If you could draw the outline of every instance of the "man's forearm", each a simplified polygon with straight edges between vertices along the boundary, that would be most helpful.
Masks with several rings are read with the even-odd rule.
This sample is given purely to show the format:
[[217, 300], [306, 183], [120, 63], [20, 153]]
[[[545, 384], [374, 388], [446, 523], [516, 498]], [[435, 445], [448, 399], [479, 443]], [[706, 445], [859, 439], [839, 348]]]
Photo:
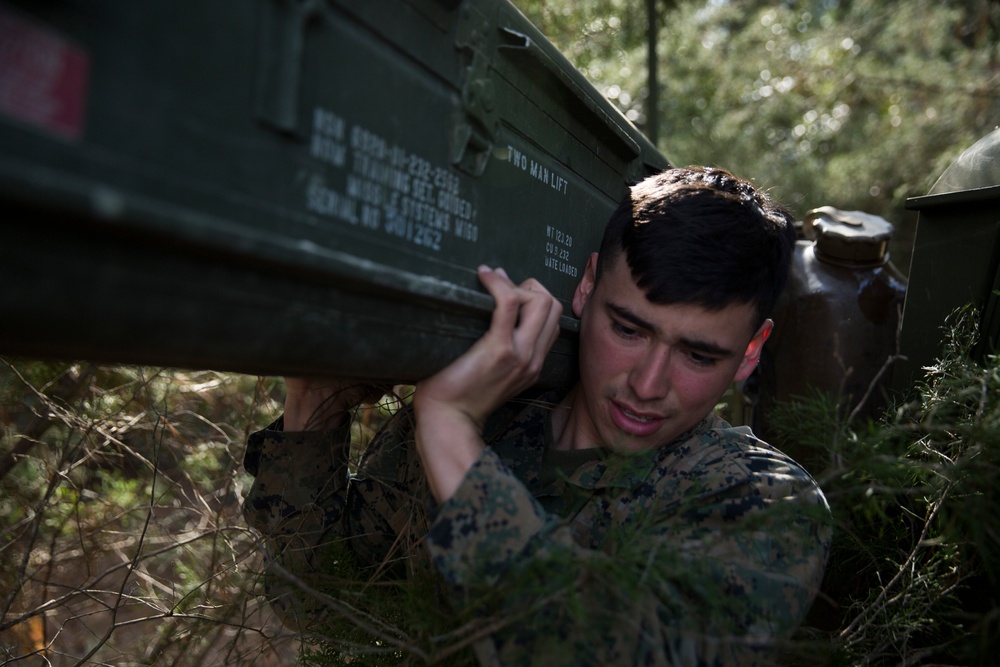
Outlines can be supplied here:
[[516, 286], [503, 270], [480, 266], [477, 274], [495, 302], [490, 328], [469, 350], [433, 376], [418, 383], [414, 399], [417, 447], [433, 494], [440, 503], [451, 497], [472, 465], [480, 458], [484, 449], [482, 430], [489, 416], [511, 398], [534, 384], [538, 378], [547, 353], [558, 335], [558, 322], [563, 307], [537, 280], [529, 279]]
[[417, 416], [415, 433], [417, 448], [431, 492], [439, 503], [445, 501], [454, 494], [468, 471], [480, 457], [485, 447], [478, 424], [458, 410], [445, 405], [431, 409], [426, 409]]

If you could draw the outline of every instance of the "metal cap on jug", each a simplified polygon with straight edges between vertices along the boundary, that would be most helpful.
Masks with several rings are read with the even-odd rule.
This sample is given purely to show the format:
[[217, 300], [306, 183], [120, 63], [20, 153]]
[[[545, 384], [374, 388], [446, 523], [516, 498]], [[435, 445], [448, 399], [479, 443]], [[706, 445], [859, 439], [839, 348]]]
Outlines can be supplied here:
[[803, 232], [806, 238], [815, 241], [815, 249], [817, 257], [824, 261], [854, 265], [878, 265], [884, 263], [887, 258], [889, 242], [893, 231], [893, 225], [882, 217], [859, 211], [843, 211], [830, 206], [823, 206], [807, 212], [803, 225]]

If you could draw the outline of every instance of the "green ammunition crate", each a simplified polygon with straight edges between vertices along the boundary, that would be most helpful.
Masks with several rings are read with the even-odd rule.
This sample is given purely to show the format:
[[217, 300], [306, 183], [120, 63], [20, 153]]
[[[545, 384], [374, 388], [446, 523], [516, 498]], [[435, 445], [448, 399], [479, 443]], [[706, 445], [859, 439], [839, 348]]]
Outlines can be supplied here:
[[969, 148], [942, 174], [928, 195], [909, 199], [906, 207], [919, 212], [900, 333], [900, 351], [906, 358], [895, 366], [893, 385], [901, 391], [907, 391], [922, 374], [922, 368], [932, 364], [942, 351], [946, 318], [956, 309], [971, 304], [980, 310], [980, 342], [973, 352], [977, 359], [996, 352], [1000, 339], [1000, 170], [1000, 130], [996, 130]]
[[[633, 182], [668, 166], [666, 159], [506, 0], [259, 0], [235, 3], [228, 0], [90, 0], [86, 2], [0, 2], [0, 196], [3, 243], [0, 354], [166, 365], [268, 374], [336, 374], [380, 381], [412, 381], [435, 371], [472, 344], [488, 324], [492, 301], [479, 285], [474, 269], [481, 263], [505, 267], [515, 281], [535, 276], [566, 304], [614, 206]], [[543, 380], [559, 383], [573, 374], [576, 322], [568, 311]]]

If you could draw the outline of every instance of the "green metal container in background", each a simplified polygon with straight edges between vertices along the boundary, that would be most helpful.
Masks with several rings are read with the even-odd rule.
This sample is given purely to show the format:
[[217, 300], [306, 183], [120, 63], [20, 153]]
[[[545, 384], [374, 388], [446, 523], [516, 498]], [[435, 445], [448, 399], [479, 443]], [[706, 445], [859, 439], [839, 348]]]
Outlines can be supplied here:
[[909, 199], [906, 207], [918, 211], [918, 222], [900, 333], [900, 352], [907, 358], [897, 364], [894, 376], [894, 387], [905, 392], [922, 374], [922, 368], [931, 364], [941, 355], [946, 317], [956, 309], [971, 303], [980, 310], [980, 342], [975, 352], [979, 357], [995, 352], [1000, 339], [1000, 316], [998, 298], [1000, 287], [1000, 136], [1000, 130], [995, 130], [968, 149], [942, 174], [928, 195]]
[[[3, 241], [0, 354], [89, 359], [275, 374], [337, 374], [381, 381], [410, 381], [435, 371], [469, 346], [487, 326], [492, 302], [479, 285], [474, 269], [481, 263], [505, 267], [515, 281], [535, 276], [568, 305], [588, 253], [596, 249], [606, 220], [629, 184], [668, 166], [664, 157], [506, 0], [227, 1], [223, 0], [93, 0], [86, 2], [0, 2], [0, 225]], [[544, 378], [554, 384], [573, 373], [575, 320], [567, 316]]]

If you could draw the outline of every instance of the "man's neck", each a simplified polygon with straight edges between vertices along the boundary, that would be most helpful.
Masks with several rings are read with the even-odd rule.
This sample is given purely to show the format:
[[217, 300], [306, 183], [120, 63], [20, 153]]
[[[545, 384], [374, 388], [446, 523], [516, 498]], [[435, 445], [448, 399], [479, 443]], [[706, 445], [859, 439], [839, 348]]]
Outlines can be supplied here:
[[574, 418], [586, 413], [585, 409], [577, 409], [576, 402], [582, 399], [578, 384], [570, 390], [553, 410], [550, 415], [554, 449], [562, 451], [593, 448], [599, 445], [585, 441], [581, 441], [582, 431]]

